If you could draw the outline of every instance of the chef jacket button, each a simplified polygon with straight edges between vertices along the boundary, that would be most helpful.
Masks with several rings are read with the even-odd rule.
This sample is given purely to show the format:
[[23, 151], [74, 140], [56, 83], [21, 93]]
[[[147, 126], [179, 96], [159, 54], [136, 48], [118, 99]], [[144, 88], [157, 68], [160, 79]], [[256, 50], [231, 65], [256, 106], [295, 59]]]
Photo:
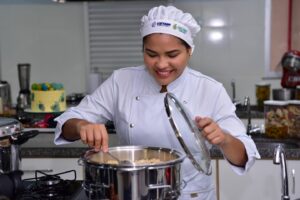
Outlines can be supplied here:
[[131, 122], [129, 126], [131, 127], [129, 128], [131, 128], [135, 127], [134, 126], [133, 122], [132, 124]]
[[140, 97], [138, 96], [136, 96], [136, 100], [139, 101], [140, 99]]

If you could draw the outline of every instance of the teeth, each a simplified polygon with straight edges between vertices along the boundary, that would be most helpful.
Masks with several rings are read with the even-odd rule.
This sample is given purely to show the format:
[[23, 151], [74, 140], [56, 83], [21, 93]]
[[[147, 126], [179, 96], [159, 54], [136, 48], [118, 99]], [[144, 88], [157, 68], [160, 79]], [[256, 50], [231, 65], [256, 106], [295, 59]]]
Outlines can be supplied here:
[[170, 74], [170, 72], [168, 71], [159, 71], [157, 72], [159, 75], [166, 76]]

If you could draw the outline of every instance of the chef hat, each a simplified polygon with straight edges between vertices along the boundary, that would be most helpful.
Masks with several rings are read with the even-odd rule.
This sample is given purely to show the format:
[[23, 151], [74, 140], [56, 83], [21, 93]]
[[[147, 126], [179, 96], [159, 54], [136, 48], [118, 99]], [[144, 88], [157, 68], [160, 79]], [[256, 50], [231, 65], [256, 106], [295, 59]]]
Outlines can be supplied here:
[[193, 39], [200, 30], [200, 27], [196, 21], [190, 13], [184, 13], [180, 10], [172, 6], [158, 6], [160, 7], [155, 7], [151, 9], [148, 13], [148, 15], [144, 15], [141, 20], [141, 26], [140, 30], [142, 37], [146, 36], [153, 33], [165, 33], [173, 35], [185, 41], [193, 50], [194, 46]]

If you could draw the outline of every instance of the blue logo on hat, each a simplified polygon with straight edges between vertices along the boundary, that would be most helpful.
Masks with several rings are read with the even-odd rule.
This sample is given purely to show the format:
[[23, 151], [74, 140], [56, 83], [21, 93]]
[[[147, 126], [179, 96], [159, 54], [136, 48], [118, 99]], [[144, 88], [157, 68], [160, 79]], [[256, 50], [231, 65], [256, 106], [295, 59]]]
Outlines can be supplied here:
[[171, 24], [166, 22], [157, 22], [157, 26], [162, 26], [167, 27], [171, 26]]
[[151, 25], [151, 27], [155, 27], [156, 26], [156, 22], [153, 22]]

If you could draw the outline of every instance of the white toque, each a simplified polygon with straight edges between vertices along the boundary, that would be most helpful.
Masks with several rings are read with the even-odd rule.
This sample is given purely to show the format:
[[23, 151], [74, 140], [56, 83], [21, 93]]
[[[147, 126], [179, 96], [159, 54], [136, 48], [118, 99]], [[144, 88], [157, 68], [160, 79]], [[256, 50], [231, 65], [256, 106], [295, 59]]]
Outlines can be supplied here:
[[143, 37], [153, 33], [165, 33], [173, 35], [185, 41], [193, 50], [194, 46], [193, 39], [200, 30], [201, 28], [193, 17], [190, 13], [184, 13], [180, 10], [173, 6], [158, 6], [160, 7], [155, 7], [151, 9], [148, 13], [148, 15], [144, 15], [141, 20], [141, 29], [140, 27], [141, 36]]

